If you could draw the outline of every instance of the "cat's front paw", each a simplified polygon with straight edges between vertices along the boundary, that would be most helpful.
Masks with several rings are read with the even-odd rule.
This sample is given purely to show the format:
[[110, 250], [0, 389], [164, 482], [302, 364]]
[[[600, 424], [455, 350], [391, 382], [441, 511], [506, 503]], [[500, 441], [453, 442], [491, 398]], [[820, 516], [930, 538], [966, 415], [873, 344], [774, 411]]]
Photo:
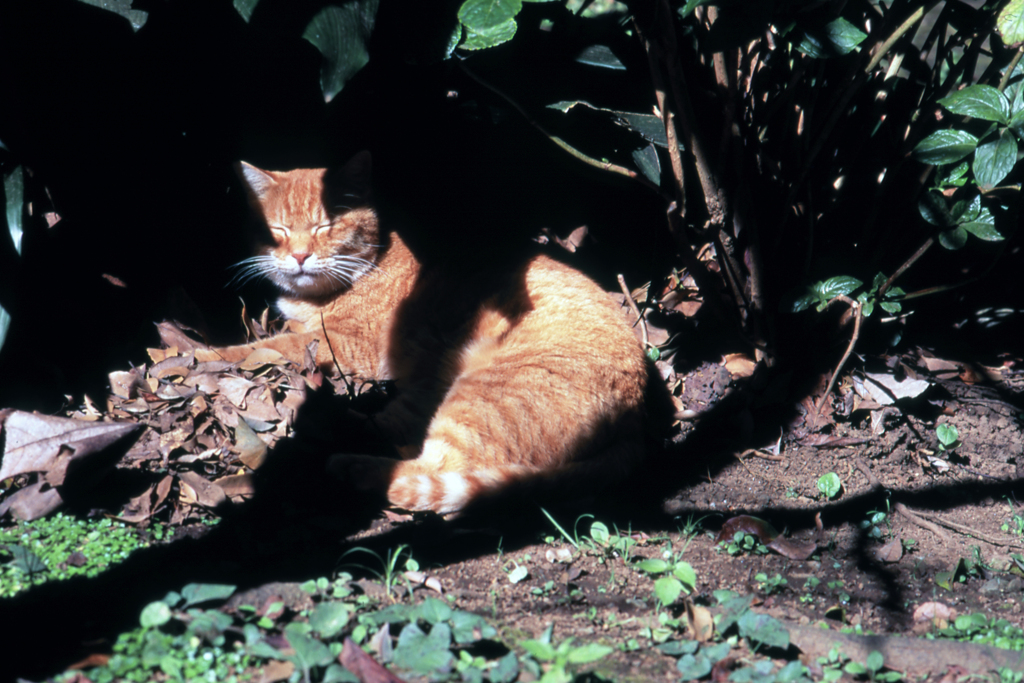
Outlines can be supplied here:
[[332, 456], [329, 460], [327, 466], [328, 472], [339, 480], [359, 490], [369, 490], [386, 491], [390, 481], [390, 474], [394, 461], [384, 458], [362, 455], [342, 454]]

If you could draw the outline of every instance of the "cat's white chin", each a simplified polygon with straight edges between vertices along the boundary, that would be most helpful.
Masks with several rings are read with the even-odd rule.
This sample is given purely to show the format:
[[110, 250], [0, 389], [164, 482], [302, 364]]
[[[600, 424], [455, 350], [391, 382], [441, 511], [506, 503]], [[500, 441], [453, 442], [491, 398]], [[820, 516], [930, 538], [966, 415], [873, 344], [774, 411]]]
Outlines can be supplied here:
[[273, 279], [276, 285], [285, 293], [292, 296], [299, 297], [315, 298], [333, 294], [340, 289], [339, 284], [323, 274], [310, 274], [306, 273], [294, 274], [282, 274], [278, 273]]

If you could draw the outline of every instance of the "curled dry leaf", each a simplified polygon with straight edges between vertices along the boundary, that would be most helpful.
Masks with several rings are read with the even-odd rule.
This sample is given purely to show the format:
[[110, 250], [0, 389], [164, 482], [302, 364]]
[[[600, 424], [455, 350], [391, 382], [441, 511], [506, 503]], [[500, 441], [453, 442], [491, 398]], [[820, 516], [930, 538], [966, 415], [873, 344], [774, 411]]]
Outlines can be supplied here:
[[896, 563], [902, 558], [903, 552], [903, 545], [899, 538], [895, 538], [875, 550], [874, 555], [877, 560], [884, 563]]
[[816, 551], [817, 547], [816, 541], [803, 541], [779, 536], [770, 542], [765, 544], [768, 548], [787, 558], [802, 561], [808, 559]]
[[222, 477], [213, 481], [213, 483], [220, 487], [232, 502], [240, 502], [248, 499], [252, 497], [255, 491], [254, 487], [255, 481], [252, 473], [243, 472], [236, 474]]
[[6, 440], [2, 467], [0, 467], [0, 481], [16, 475], [31, 472], [46, 472], [48, 482], [54, 486], [62, 484], [69, 463], [87, 455], [101, 451], [137, 429], [137, 424], [93, 422], [48, 416], [17, 411], [9, 415], [4, 425]]
[[42, 480], [10, 494], [0, 505], [0, 519], [9, 511], [14, 518], [24, 521], [31, 521], [42, 518], [59, 508], [63, 504], [63, 500], [55, 488], [44, 488], [47, 484]]
[[766, 546], [778, 537], [778, 532], [766, 521], [752, 516], [742, 515], [726, 520], [716, 538], [716, 542], [731, 540], [738, 531], [755, 536], [760, 542]]
[[722, 364], [729, 372], [733, 377], [748, 377], [752, 375], [756, 366], [756, 362], [752, 359], [743, 354], [728, 354], [723, 357]]
[[194, 472], [187, 471], [178, 473], [179, 481], [182, 485], [183, 498], [186, 502], [199, 505], [206, 508], [214, 508], [227, 501], [227, 496], [222, 488]]
[[260, 348], [253, 351], [239, 366], [240, 369], [247, 371], [254, 371], [267, 365], [286, 365], [288, 362], [280, 352], [270, 348]]
[[913, 616], [914, 623], [927, 622], [935, 622], [939, 620], [947, 623], [956, 616], [956, 611], [945, 604], [940, 602], [926, 602], [919, 605], [914, 609]]
[[239, 453], [239, 459], [248, 467], [254, 470], [261, 466], [265, 460], [268, 450], [267, 444], [261, 440], [239, 414], [236, 418], [234, 450]]
[[686, 600], [686, 614], [687, 636], [692, 639], [702, 643], [710, 642], [714, 634], [714, 620], [712, 615], [707, 608], [694, 604], [688, 600]]

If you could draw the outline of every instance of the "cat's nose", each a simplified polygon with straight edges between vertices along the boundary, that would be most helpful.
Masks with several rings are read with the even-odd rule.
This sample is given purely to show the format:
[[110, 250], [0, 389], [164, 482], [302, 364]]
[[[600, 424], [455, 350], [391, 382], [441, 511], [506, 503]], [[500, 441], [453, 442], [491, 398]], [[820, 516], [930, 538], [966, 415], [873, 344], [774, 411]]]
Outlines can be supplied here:
[[311, 255], [307, 252], [302, 252], [298, 253], [293, 253], [292, 255], [299, 265], [302, 266], [306, 259]]

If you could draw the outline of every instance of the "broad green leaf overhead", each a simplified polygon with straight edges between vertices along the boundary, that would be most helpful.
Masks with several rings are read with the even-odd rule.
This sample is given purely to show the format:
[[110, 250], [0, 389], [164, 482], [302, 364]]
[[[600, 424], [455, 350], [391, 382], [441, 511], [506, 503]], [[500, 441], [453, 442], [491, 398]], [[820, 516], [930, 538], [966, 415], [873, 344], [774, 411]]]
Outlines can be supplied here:
[[652, 142], [647, 147], [635, 150], [632, 154], [634, 162], [646, 178], [656, 185], [660, 186], [661, 180], [661, 172], [660, 161], [655, 147]]
[[132, 9], [132, 0], [79, 0], [87, 4], [101, 8], [126, 18], [130, 23], [134, 31], [138, 31], [146, 22], [148, 18], [148, 13], [144, 11]]
[[963, 226], [958, 226], [951, 230], [940, 232], [937, 239], [942, 246], [949, 250], [957, 250], [964, 246], [967, 240], [968, 234]]
[[[611, 114], [615, 123], [636, 132], [649, 141], [659, 146], [667, 148], [667, 138], [665, 132], [664, 124], [660, 118], [654, 115], [619, 111], [597, 107], [585, 101], [578, 100], [574, 101], [563, 101], [548, 105], [548, 108], [556, 109], [566, 114], [576, 105]], [[681, 143], [678, 148], [683, 149]]]
[[1017, 144], [1013, 133], [1007, 129], [1003, 129], [996, 139], [981, 145], [977, 148], [974, 159], [973, 168], [974, 175], [983, 191], [990, 190], [999, 184], [1012, 170], [1017, 158]]
[[522, 0], [466, 0], [459, 9], [458, 16], [459, 21], [468, 29], [477, 33], [485, 33], [505, 24], [516, 17], [522, 8]]
[[941, 130], [930, 135], [920, 142], [914, 150], [913, 154], [917, 160], [927, 164], [952, 164], [971, 154], [977, 146], [979, 140], [974, 136], [964, 131], [950, 130]]
[[379, 0], [359, 0], [340, 6], [328, 6], [318, 13], [306, 27], [303, 37], [317, 47], [323, 57], [321, 69], [321, 86], [325, 101], [330, 102], [353, 76], [369, 62], [369, 54], [367, 48], [374, 24]]
[[1003, 235], [999, 233], [995, 226], [995, 217], [986, 209], [982, 209], [979, 215], [971, 221], [963, 223], [960, 227], [979, 238], [986, 241], [1000, 241], [1004, 239]]
[[483, 31], [479, 31], [463, 25], [464, 33], [463, 41], [458, 47], [467, 50], [476, 50], [490, 48], [501, 44], [513, 38], [517, 30], [517, 25], [515, 19], [510, 19], [504, 23]]
[[612, 52], [607, 46], [601, 45], [594, 45], [584, 49], [575, 60], [581, 63], [616, 70], [626, 70], [625, 66]]
[[1005, 124], [1009, 122], [1011, 111], [1009, 102], [1005, 95], [995, 88], [987, 85], [972, 85], [939, 100], [938, 103], [953, 113]]
[[247, 24], [250, 20], [256, 5], [258, 4], [259, 0], [233, 0], [233, 6]]
[[1018, 43], [1024, 42], [1024, 0], [1011, 0], [998, 15], [996, 23], [997, 29], [1006, 45], [1014, 45]]
[[845, 55], [866, 39], [867, 35], [845, 19], [841, 17], [824, 25], [804, 30], [801, 40], [796, 43], [796, 48], [801, 52], [815, 58], [825, 58]]

